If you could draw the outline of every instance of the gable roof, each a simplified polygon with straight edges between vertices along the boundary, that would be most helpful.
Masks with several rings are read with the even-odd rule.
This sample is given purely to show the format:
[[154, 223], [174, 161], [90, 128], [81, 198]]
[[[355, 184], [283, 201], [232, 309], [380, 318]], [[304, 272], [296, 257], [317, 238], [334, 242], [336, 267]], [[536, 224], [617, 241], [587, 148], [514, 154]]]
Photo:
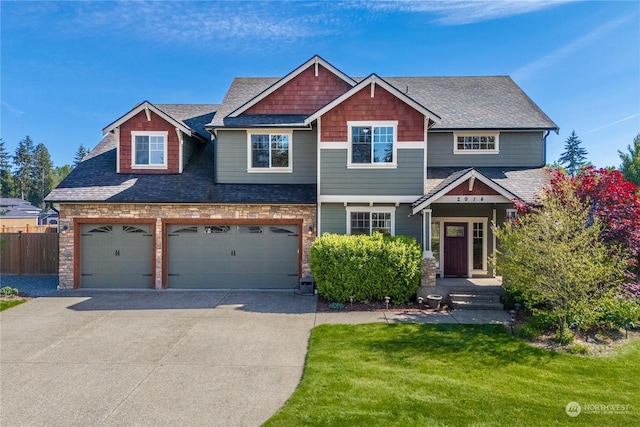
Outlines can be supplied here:
[[430, 122], [437, 123], [442, 119], [439, 116], [397, 89], [375, 74], [371, 74], [370, 76], [360, 81], [356, 86], [308, 117], [304, 122], [305, 124], [309, 124], [352, 96], [370, 85], [378, 85], [386, 90], [413, 108], [429, 118]]
[[486, 184], [508, 200], [519, 199], [529, 203], [535, 202], [537, 195], [550, 182], [550, 175], [547, 168], [518, 168], [496, 167], [459, 168], [441, 167], [429, 167], [427, 171], [427, 194], [415, 201], [412, 206], [414, 214], [420, 211], [472, 177]]
[[558, 127], [524, 92], [509, 76], [465, 76], [463, 77], [385, 77], [386, 81], [415, 100], [438, 114], [443, 119], [431, 129], [434, 130], [457, 130], [468, 129], [472, 130], [493, 129], [533, 129], [558, 131]]
[[303, 72], [305, 70], [312, 66], [316, 67], [316, 75], [319, 64], [351, 86], [355, 86], [356, 82], [350, 77], [339, 70], [317, 55], [316, 55], [310, 59], [284, 77], [280, 79], [233, 111], [227, 116], [234, 118], [241, 114], [268, 96]]
[[[558, 131], [558, 127], [522, 90], [509, 76], [420, 77], [381, 77], [373, 74], [366, 78], [354, 78], [360, 88], [363, 81], [375, 76], [378, 83], [383, 82], [392, 87], [394, 93], [398, 93], [418, 104], [441, 119], [432, 127], [431, 131], [476, 130], [547, 130]], [[230, 114], [281, 79], [273, 77], [269, 78], [235, 78], [208, 127], [242, 127], [280, 125], [304, 126], [310, 120], [301, 120], [301, 116], [274, 115], [257, 117], [253, 115], [242, 114], [230, 118]]]
[[212, 119], [216, 112], [218, 105], [214, 104], [162, 104], [154, 105], [148, 101], [144, 101], [116, 120], [102, 130], [105, 135], [143, 111], [152, 111], [159, 116], [186, 134], [198, 137], [207, 140], [208, 135], [204, 127]]

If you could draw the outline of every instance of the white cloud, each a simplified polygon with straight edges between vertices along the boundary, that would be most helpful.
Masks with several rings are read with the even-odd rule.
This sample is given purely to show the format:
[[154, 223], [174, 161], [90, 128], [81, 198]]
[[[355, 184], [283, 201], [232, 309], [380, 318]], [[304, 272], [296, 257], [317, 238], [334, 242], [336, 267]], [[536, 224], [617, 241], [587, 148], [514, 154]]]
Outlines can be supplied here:
[[514, 80], [522, 81], [560, 61], [567, 56], [587, 46], [596, 40], [601, 38], [610, 31], [620, 26], [629, 20], [630, 16], [620, 19], [614, 20], [597, 27], [588, 33], [575, 40], [564, 45], [553, 51], [518, 69], [512, 73]]
[[8, 111], [17, 115], [21, 115], [25, 114], [24, 112], [13, 106], [4, 101], [0, 101], [0, 105], [5, 109]]
[[397, 1], [370, 1], [357, 4], [373, 10], [432, 13], [438, 16], [435, 22], [446, 25], [460, 25], [474, 23], [506, 17], [534, 12], [579, 0], [454, 0], [431, 0], [427, 1], [411, 0], [399, 0]]

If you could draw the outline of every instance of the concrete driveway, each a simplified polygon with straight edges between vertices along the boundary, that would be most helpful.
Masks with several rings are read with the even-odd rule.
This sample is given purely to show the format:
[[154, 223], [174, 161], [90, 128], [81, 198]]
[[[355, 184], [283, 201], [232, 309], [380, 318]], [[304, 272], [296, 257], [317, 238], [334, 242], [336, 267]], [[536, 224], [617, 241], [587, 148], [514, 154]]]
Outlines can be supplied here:
[[35, 299], [0, 314], [0, 425], [61, 426], [73, 425], [92, 426], [139, 425], [160, 426], [192, 425], [257, 426], [277, 411], [294, 391], [301, 377], [309, 335], [315, 321], [316, 296], [296, 296], [289, 292], [233, 291], [59, 291], [47, 297]]

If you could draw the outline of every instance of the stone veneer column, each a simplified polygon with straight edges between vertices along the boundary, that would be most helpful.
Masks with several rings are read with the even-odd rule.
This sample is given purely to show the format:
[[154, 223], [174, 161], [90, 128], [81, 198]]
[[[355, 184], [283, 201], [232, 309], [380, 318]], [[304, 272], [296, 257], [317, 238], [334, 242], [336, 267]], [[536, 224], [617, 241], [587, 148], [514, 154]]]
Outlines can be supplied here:
[[430, 258], [423, 258], [422, 263], [421, 278], [420, 287], [431, 287], [436, 286], [436, 259], [432, 257]]

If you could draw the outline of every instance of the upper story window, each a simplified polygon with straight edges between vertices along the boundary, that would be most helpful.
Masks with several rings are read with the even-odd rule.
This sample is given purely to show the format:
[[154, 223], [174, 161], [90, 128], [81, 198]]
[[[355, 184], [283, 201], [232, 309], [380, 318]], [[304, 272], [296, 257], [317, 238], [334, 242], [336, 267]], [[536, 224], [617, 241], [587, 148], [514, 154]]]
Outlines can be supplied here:
[[248, 139], [249, 141], [248, 146], [248, 172], [292, 172], [292, 152], [291, 147], [292, 133], [250, 133]]
[[132, 132], [132, 167], [141, 168], [167, 168], [167, 163], [166, 153], [167, 149], [167, 132]]
[[499, 133], [495, 132], [459, 132], [454, 134], [454, 154], [459, 154], [463, 153], [468, 154], [499, 154]]
[[362, 234], [369, 235], [375, 232], [379, 232], [385, 235], [395, 235], [395, 207], [353, 207], [346, 207], [347, 215], [347, 223], [348, 225], [347, 234], [354, 235]]
[[349, 167], [395, 167], [397, 149], [396, 145], [397, 121], [383, 122], [358, 122], [348, 122], [349, 134], [350, 139], [349, 143], [348, 164]]

